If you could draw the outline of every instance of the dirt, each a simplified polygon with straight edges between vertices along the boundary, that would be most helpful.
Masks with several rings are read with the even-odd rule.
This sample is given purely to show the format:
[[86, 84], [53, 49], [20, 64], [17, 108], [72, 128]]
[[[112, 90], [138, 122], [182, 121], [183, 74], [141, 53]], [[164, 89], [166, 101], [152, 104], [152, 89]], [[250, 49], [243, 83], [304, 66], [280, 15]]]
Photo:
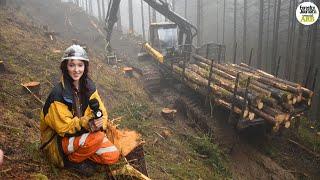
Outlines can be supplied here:
[[[265, 136], [254, 138], [246, 138], [255, 135], [238, 133], [226, 121], [229, 112], [219, 109], [215, 109], [213, 117], [207, 125], [213, 128], [212, 140], [223, 152], [225, 161], [233, 179], [317, 179], [319, 175], [319, 162], [305, 152], [289, 143], [286, 138], [270, 138]], [[23, 78], [16, 72], [10, 73], [10, 69], [5, 74], [1, 74], [0, 81], [7, 84], [1, 86], [0, 119], [0, 146], [6, 153], [4, 166], [0, 168], [0, 177], [21, 179], [35, 177], [37, 173], [46, 174], [52, 178], [58, 178], [62, 176], [68, 179], [76, 179], [81, 177], [70, 172], [63, 170], [58, 173], [56, 169], [47, 164], [42, 155], [29, 153], [36, 150], [39, 143], [39, 135], [37, 126], [34, 122], [41, 106], [34, 102], [33, 98], [22, 92], [19, 84]], [[187, 143], [184, 139], [185, 135], [196, 136], [201, 135], [201, 130], [192, 124], [186, 115], [179, 112], [174, 122], [165, 121], [158, 113], [153, 113], [149, 119], [135, 124], [134, 128], [149, 128], [144, 133], [146, 141], [146, 157], [151, 177], [155, 179], [213, 179], [218, 179], [230, 177], [227, 175], [215, 175], [216, 169], [204, 163], [205, 159], [200, 158], [193, 151], [188, 149], [190, 145], [182, 146]], [[34, 51], [60, 49], [71, 43], [72, 39], [77, 39], [81, 42], [85, 42], [89, 48], [89, 55], [94, 55], [97, 60], [94, 65], [102, 65], [103, 56], [104, 38], [91, 23], [98, 24], [94, 18], [86, 16], [82, 10], [75, 8], [70, 4], [61, 4], [57, 1], [27, 0], [22, 2], [18, 8], [27, 16], [31, 23], [26, 25], [27, 20], [22, 21], [8, 18], [2, 26], [11, 25], [19, 29], [18, 37], [30, 36], [24, 32], [36, 32], [41, 39], [34, 42], [38, 47], [33, 47]], [[120, 66], [133, 65], [140, 67], [146, 62], [150, 67], [149, 62], [137, 61], [137, 55], [140, 50], [141, 39], [130, 35], [124, 35], [115, 31], [112, 41], [112, 45], [122, 63], [113, 68], [108, 68], [108, 72], [119, 75]], [[150, 94], [150, 100], [154, 104], [156, 112], [160, 112], [162, 107], [174, 107], [176, 101], [181, 95], [170, 85], [163, 87], [159, 93]], [[112, 109], [112, 102], [122, 96], [136, 96], [126, 92], [129, 90], [114, 90], [118, 85], [116, 78], [101, 94], [108, 101], [107, 106]], [[50, 30], [58, 33], [56, 42], [45, 38], [43, 28], [44, 24], [48, 26]], [[173, 135], [167, 139], [162, 139], [156, 132], [161, 133], [163, 128], [169, 130]], [[139, 80], [133, 80], [125, 83], [133, 83], [132, 87], [139, 89]], [[22, 101], [9, 103], [9, 98], [19, 97]], [[8, 41], [9, 37], [0, 33], [0, 41]], [[11, 55], [0, 52], [0, 57], [8, 59]], [[163, 156], [170, 156], [171, 160], [167, 162]], [[15, 59], [26, 56], [14, 54]], [[58, 63], [54, 62], [49, 65], [48, 69]], [[15, 46], [11, 44], [6, 50]], [[97, 75], [95, 79], [104, 78]], [[31, 68], [30, 76], [34, 76]], [[28, 60], [20, 62], [27, 64]], [[46, 88], [45, 94], [51, 88]], [[55, 77], [50, 76], [49, 81]], [[16, 121], [12, 121], [14, 115]], [[48, 71], [52, 74], [58, 73]], [[1, 17], [6, 17], [3, 13]], [[26, 106], [29, 110], [24, 110]]]

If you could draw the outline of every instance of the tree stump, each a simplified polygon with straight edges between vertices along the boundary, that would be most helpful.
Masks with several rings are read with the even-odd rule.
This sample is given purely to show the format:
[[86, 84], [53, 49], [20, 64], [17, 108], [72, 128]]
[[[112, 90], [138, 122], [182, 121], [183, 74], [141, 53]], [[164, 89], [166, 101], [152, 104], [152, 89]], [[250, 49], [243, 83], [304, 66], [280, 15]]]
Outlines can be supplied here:
[[168, 130], [166, 129], [162, 131], [161, 134], [165, 139], [167, 139], [172, 136], [172, 133]]
[[0, 61], [0, 72], [4, 72], [5, 71], [5, 67], [3, 61]]
[[132, 78], [133, 76], [133, 68], [131, 67], [124, 67], [123, 69], [125, 76], [125, 77]]
[[167, 108], [163, 108], [161, 113], [163, 117], [167, 120], [174, 121], [175, 115], [177, 111], [178, 110]]
[[30, 82], [21, 84], [24, 88], [25, 86], [26, 91], [28, 89], [37, 96], [39, 97], [40, 95], [40, 82], [39, 82], [33, 81], [35, 82]]

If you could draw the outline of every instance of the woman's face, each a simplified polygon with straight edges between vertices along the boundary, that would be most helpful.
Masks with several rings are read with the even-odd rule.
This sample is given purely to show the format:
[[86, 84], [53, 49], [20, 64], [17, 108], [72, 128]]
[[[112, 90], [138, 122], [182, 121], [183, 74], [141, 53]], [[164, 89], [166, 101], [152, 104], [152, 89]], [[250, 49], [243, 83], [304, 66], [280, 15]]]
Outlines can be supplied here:
[[84, 72], [85, 66], [84, 62], [80, 60], [68, 60], [67, 67], [68, 73], [71, 78], [75, 81], [79, 81], [82, 76]]

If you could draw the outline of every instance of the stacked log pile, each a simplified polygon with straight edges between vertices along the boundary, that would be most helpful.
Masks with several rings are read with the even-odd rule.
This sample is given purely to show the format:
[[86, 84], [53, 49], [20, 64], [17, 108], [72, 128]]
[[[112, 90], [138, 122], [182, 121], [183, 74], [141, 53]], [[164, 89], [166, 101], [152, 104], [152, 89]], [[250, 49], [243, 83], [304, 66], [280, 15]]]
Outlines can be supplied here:
[[[271, 125], [276, 132], [282, 125], [287, 128], [290, 127], [290, 120], [295, 116], [309, 108], [311, 105], [311, 99], [314, 93], [310, 90], [305, 88], [298, 84], [278, 78], [265, 72], [242, 63], [240, 65], [234, 64], [219, 64], [196, 54], [192, 54], [195, 61], [193, 64], [187, 64], [183, 71], [183, 65], [170, 65], [174, 73], [173, 73], [177, 78], [184, 74], [185, 84], [191, 88], [204, 95], [211, 95], [215, 104], [231, 110], [233, 102], [233, 111], [244, 119], [249, 121], [258, 118], [262, 118]], [[234, 92], [236, 85], [236, 79], [238, 72], [239, 74], [236, 96], [234, 96]], [[210, 72], [211, 68], [211, 77], [209, 78]]]

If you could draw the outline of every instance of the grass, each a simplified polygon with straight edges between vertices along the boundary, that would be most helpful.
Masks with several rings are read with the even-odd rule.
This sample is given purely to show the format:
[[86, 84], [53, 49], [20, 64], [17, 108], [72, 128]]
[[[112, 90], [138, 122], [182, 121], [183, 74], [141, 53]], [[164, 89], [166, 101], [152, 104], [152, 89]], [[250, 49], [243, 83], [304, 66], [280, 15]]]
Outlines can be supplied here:
[[230, 176], [230, 173], [228, 172], [226, 163], [225, 156], [221, 150], [219, 150], [218, 146], [213, 143], [212, 144], [212, 139], [206, 135], [201, 136], [203, 137], [188, 137], [187, 139], [190, 143], [191, 147], [197, 154], [206, 156], [208, 157], [204, 160], [206, 164], [210, 166], [215, 169], [218, 175], [226, 176]]
[[[313, 151], [319, 153], [320, 153], [320, 136], [315, 134], [319, 131], [314, 123], [315, 122], [311, 122], [306, 118], [301, 118], [300, 125], [296, 134], [297, 138]], [[311, 128], [312, 127], [314, 128]]]

